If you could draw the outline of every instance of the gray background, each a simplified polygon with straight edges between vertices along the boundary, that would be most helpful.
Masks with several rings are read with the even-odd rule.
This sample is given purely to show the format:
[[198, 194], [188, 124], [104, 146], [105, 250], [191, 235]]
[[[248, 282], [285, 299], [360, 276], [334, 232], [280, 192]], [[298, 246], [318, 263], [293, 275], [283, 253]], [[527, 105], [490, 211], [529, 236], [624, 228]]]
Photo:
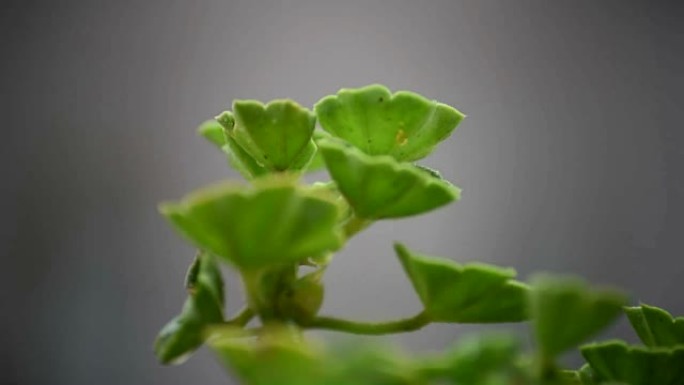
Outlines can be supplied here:
[[[219, 154], [194, 134], [198, 123], [229, 107], [233, 98], [293, 98], [307, 106], [340, 88], [380, 82], [394, 89], [410, 89], [455, 106], [469, 115], [459, 129], [427, 162], [464, 189], [463, 200], [441, 211], [416, 218], [377, 224], [353, 241], [332, 264], [327, 277], [328, 297], [324, 313], [375, 320], [411, 315], [420, 307], [391, 251], [391, 241], [402, 240], [414, 249], [463, 261], [474, 259], [517, 267], [523, 278], [538, 270], [572, 272], [601, 283], [618, 285], [632, 292], [632, 298], [684, 313], [681, 293], [684, 286], [684, 129], [680, 113], [684, 97], [684, 15], [681, 2], [671, 1], [246, 1], [4, 1], [0, 7], [0, 103], [2, 184], [0, 202], [1, 309], [0, 326], [0, 384], [219, 384], [228, 381], [219, 366], [204, 349], [183, 366], [168, 368], [158, 366], [150, 348], [157, 330], [179, 310], [184, 296], [182, 277], [193, 252], [156, 213], [156, 202], [174, 198], [213, 180], [236, 177]], [[436, 325], [400, 340], [412, 349], [422, 351], [443, 347], [472, 328]], [[229, 273], [229, 309], [239, 307], [239, 285]], [[633, 339], [623, 322], [607, 334]]]

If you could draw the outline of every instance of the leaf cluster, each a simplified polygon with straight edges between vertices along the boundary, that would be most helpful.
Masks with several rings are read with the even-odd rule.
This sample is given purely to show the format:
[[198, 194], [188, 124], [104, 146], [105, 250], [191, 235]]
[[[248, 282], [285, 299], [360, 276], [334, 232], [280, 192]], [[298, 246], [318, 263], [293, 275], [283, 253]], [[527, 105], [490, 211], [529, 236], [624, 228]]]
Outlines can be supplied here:
[[[579, 279], [541, 274], [527, 282], [519, 280], [514, 269], [421, 254], [397, 242], [393, 248], [423, 308], [418, 314], [377, 324], [318, 314], [325, 297], [324, 275], [335, 254], [359, 232], [377, 222], [425, 214], [460, 199], [461, 191], [434, 171], [416, 163], [426, 157], [453, 132], [465, 116], [452, 107], [408, 91], [390, 92], [385, 86], [373, 85], [356, 89], [341, 89], [337, 94], [324, 97], [310, 110], [291, 100], [275, 100], [265, 104], [254, 100], [235, 100], [231, 109], [200, 125], [199, 133], [222, 152], [230, 165], [246, 178], [246, 183], [227, 182], [199, 189], [180, 200], [161, 204], [160, 211], [180, 234], [199, 250], [185, 278], [188, 297], [179, 315], [164, 326], [155, 343], [155, 351], [161, 363], [180, 363], [206, 342], [225, 365], [247, 384], [455, 384], [481, 385], [510, 384], [684, 384], [684, 319], [672, 319], [666, 311], [644, 305], [624, 310], [646, 347], [631, 347], [622, 342], [594, 343], [580, 347], [587, 364], [578, 371], [559, 368], [557, 357], [585, 342], [615, 321], [628, 299], [619, 290], [594, 287]], [[499, 333], [463, 340], [444, 353], [416, 358], [385, 347], [325, 349], [303, 333], [307, 330], [324, 329], [356, 334], [379, 335], [414, 331], [432, 323], [505, 323], [529, 321], [536, 348], [526, 352], [512, 335]], [[228, 319], [224, 314], [224, 292], [220, 264], [236, 270], [244, 286], [243, 310]], [[330, 178], [307, 185], [301, 176], [324, 169]]]

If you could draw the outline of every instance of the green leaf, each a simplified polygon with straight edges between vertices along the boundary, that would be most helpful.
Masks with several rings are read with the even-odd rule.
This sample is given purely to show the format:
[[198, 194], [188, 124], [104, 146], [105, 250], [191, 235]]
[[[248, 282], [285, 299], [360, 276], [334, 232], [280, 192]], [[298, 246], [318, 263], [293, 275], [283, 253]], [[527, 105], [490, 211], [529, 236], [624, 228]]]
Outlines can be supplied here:
[[448, 383], [475, 385], [526, 383], [522, 381], [523, 373], [515, 366], [520, 356], [518, 339], [508, 334], [498, 333], [480, 336], [470, 336], [463, 339], [443, 355], [437, 357], [425, 359], [419, 364], [420, 370], [424, 373], [424, 377], [434, 380], [448, 380]]
[[233, 138], [226, 133], [233, 129], [235, 120], [230, 112], [224, 112], [215, 118], [217, 120], [209, 120], [201, 124], [198, 129], [198, 133], [220, 149], [228, 157], [229, 163], [233, 168], [242, 174], [245, 178], [250, 179], [258, 177], [270, 173], [267, 169], [257, 163], [255, 159], [237, 144]]
[[684, 346], [670, 349], [664, 348], [648, 348], [637, 346], [628, 346], [622, 341], [610, 341], [586, 345], [580, 349], [583, 356], [591, 366], [593, 372], [596, 379], [603, 382], [611, 381], [620, 382], [631, 385], [679, 385], [684, 384]]
[[448, 259], [426, 256], [413, 253], [400, 244], [395, 244], [395, 250], [421, 301], [432, 321], [437, 322], [478, 323], [513, 322], [527, 320], [527, 286], [515, 280], [516, 272], [512, 269], [476, 263], [464, 265], [460, 265]]
[[242, 269], [255, 269], [281, 263], [293, 263], [339, 248], [343, 242], [338, 223], [339, 209], [335, 203], [286, 183], [275, 182], [270, 185], [266, 183], [255, 189], [224, 184], [198, 190], [177, 203], [167, 203], [160, 205], [160, 210], [183, 235], [197, 246], [214, 254]]
[[546, 359], [551, 359], [557, 355], [573, 347], [607, 327], [619, 314], [626, 300], [625, 296], [619, 291], [612, 289], [602, 289], [589, 287], [584, 281], [574, 278], [550, 276], [539, 276], [533, 281], [530, 299], [530, 314], [533, 321], [535, 334], [541, 355]]
[[270, 172], [265, 167], [261, 165], [250, 155], [231, 137], [226, 137], [226, 145], [221, 149], [229, 155], [230, 164], [247, 179], [252, 179], [266, 175]]
[[[325, 163], [320, 150], [319, 151], [318, 146], [314, 155], [311, 161], [307, 167], [305, 172], [316, 172], [325, 168]], [[324, 139], [330, 138], [330, 135], [325, 132], [321, 130], [314, 130], [313, 135], [313, 139], [316, 146], [319, 140]]]
[[464, 117], [462, 113], [447, 105], [429, 100], [418, 94], [406, 91], [400, 91], [393, 94], [385, 87], [378, 84], [355, 89], [342, 89], [337, 94], [324, 97], [313, 107], [322, 128], [337, 137], [347, 141], [370, 155], [389, 155], [400, 161], [413, 161], [423, 158], [429, 154], [439, 142], [447, 138]]
[[217, 121], [212, 119], [204, 122], [198, 127], [198, 133], [210, 142], [220, 149], [226, 145], [226, 137], [223, 126]]
[[582, 385], [600, 385], [594, 373], [589, 364], [584, 364], [577, 372], [580, 379]]
[[354, 343], [336, 351], [330, 358], [339, 363], [337, 370], [333, 371], [327, 382], [320, 384], [349, 385], [427, 385], [427, 382], [421, 381], [409, 360], [404, 357], [400, 349], [386, 345], [361, 345]]
[[[238, 144], [232, 136], [226, 133], [234, 131], [235, 120], [231, 112], [226, 111], [215, 118], [218, 120], [209, 120], [203, 123], [198, 129], [199, 134], [223, 151], [228, 156], [231, 166], [242, 174], [246, 179], [253, 179], [268, 174], [270, 171], [258, 162], [246, 151]], [[306, 168], [306, 172], [315, 172], [325, 167], [320, 151], [316, 151], [310, 162]], [[313, 139], [321, 137], [329, 137], [329, 135], [321, 131], [314, 131], [313, 135]]]
[[297, 341], [279, 332], [261, 336], [258, 341], [248, 341], [231, 338], [224, 338], [213, 340], [210, 343], [224, 365], [233, 369], [238, 377], [248, 384], [253, 385], [316, 385], [327, 384], [326, 380], [329, 373], [321, 351], [306, 343]]
[[330, 174], [337, 184], [339, 189], [353, 208], [357, 216], [366, 219], [375, 219], [398, 218], [424, 213], [442, 206], [460, 198], [460, 190], [434, 173], [407, 163], [400, 163], [388, 156], [370, 156], [340, 141], [322, 141], [318, 144]]
[[633, 327], [644, 344], [650, 347], [673, 347], [677, 345], [684, 345], [684, 317], [673, 318], [670, 313], [662, 309], [643, 304], [638, 307], [628, 307], [624, 309]]
[[271, 171], [277, 172], [289, 170], [298, 171], [306, 168], [316, 150], [312, 137], [315, 124], [315, 116], [308, 110], [289, 100], [274, 100], [265, 105], [261, 102], [250, 100], [234, 101], [233, 108], [235, 123], [231, 128], [227, 128], [230, 137], [261, 166]]
[[181, 363], [204, 342], [204, 335], [205, 327], [213, 323], [223, 322], [223, 308], [224, 304], [223, 283], [220, 272], [211, 255], [205, 253], [198, 257], [188, 271], [186, 283], [189, 292], [189, 296], [184, 305], [180, 315], [171, 320], [161, 331], [155, 343], [155, 352], [162, 364]]

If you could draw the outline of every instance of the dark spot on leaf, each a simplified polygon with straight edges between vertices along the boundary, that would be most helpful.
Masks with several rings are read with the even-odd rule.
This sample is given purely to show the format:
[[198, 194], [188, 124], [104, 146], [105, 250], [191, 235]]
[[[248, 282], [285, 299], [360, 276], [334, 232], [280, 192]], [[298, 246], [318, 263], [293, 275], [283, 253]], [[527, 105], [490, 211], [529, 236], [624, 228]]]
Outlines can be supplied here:
[[383, 102], [384, 100], [384, 98], [383, 97], [379, 97], [378, 100], [378, 102]]

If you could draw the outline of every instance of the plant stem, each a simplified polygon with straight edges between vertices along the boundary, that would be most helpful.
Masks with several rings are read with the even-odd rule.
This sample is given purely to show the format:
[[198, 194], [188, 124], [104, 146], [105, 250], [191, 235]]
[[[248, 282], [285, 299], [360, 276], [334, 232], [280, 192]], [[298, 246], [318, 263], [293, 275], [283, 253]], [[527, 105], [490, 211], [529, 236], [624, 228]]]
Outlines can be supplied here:
[[348, 239], [355, 235], [357, 233], [363, 230], [371, 224], [372, 224], [372, 220], [363, 219], [353, 214], [349, 219], [344, 225], [343, 230], [346, 237]]
[[240, 310], [235, 316], [225, 322], [224, 323], [238, 326], [243, 327], [255, 316], [255, 313], [250, 307], [246, 306]]
[[318, 317], [302, 326], [306, 328], [315, 329], [325, 329], [351, 333], [355, 334], [374, 335], [378, 335], [391, 334], [414, 331], [420, 329], [430, 323], [430, 319], [424, 311], [413, 317], [394, 321], [375, 323], [369, 323], [346, 320], [330, 317]]

